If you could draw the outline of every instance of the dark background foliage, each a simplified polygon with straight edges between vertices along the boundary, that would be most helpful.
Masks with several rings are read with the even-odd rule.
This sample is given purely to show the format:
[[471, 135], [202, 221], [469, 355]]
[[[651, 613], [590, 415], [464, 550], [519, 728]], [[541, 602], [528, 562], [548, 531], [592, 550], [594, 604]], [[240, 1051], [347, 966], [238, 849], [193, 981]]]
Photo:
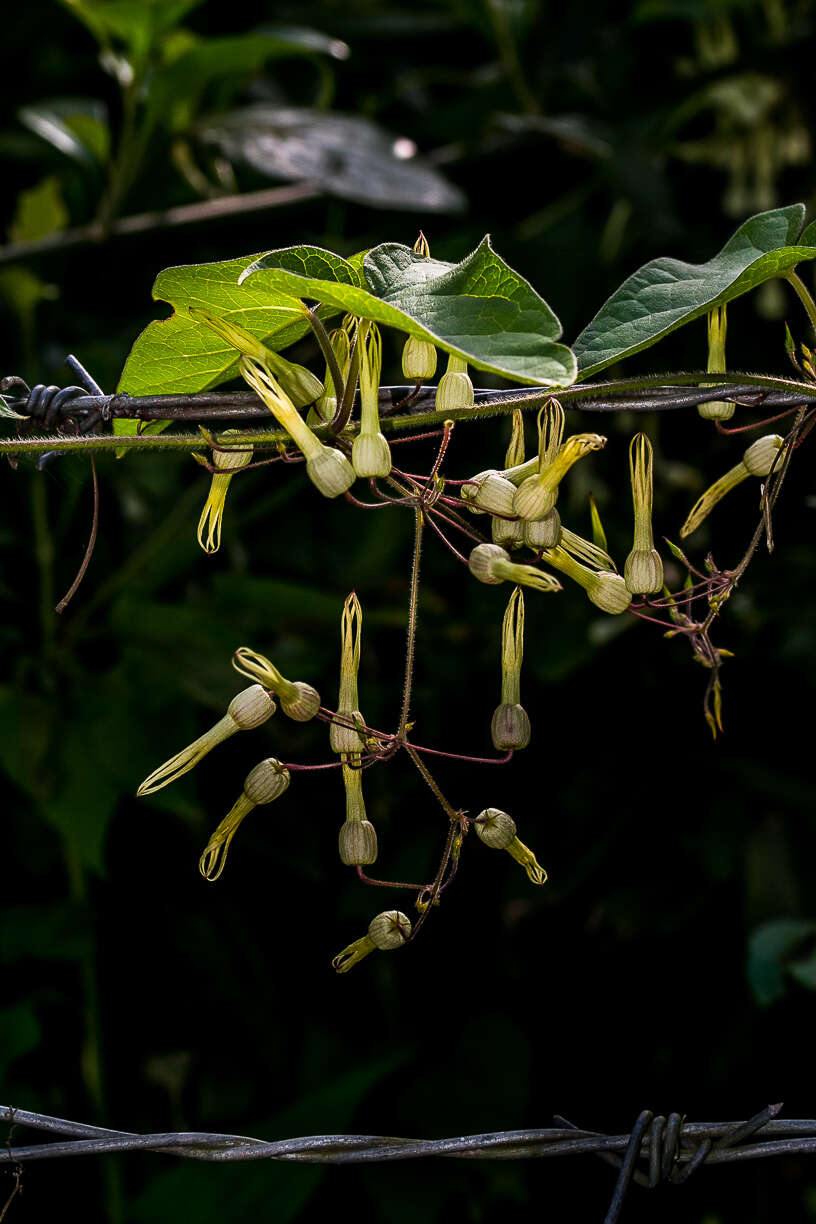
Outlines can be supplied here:
[[[321, 729], [280, 722], [229, 743], [175, 787], [139, 803], [130, 796], [146, 773], [218, 716], [237, 687], [229, 655], [249, 643], [333, 699], [341, 602], [353, 584], [366, 611], [360, 702], [373, 725], [388, 726], [398, 711], [411, 520], [397, 511], [372, 516], [319, 498], [296, 473], [261, 470], [233, 483], [220, 554], [202, 555], [193, 535], [209, 479], [183, 457], [103, 459], [100, 539], [86, 583], [62, 619], [52, 613], [81, 559], [90, 520], [89, 470], [81, 458], [5, 471], [2, 490], [0, 749], [6, 815], [0, 946], [0, 1064], [3, 1102], [133, 1130], [210, 1129], [274, 1137], [335, 1131], [432, 1136], [547, 1124], [555, 1112], [598, 1130], [627, 1130], [642, 1107], [699, 1119], [742, 1117], [782, 1099], [788, 1116], [813, 1116], [814, 787], [809, 761], [816, 648], [812, 611], [814, 490], [805, 450], [778, 507], [776, 555], [757, 559], [718, 632], [737, 657], [724, 671], [726, 735], [714, 745], [700, 713], [705, 677], [682, 644], [628, 618], [600, 618], [574, 589], [556, 599], [529, 595], [523, 697], [535, 728], [532, 747], [504, 772], [447, 764], [438, 777], [456, 805], [506, 807], [551, 874], [540, 893], [508, 859], [467, 842], [459, 879], [414, 946], [335, 978], [328, 960], [396, 896], [364, 888], [335, 858], [343, 796], [336, 776], [297, 779], [284, 801], [246, 821], [219, 884], [205, 885], [195, 865], [207, 835], [260, 755], [326, 759]], [[666, 0], [566, 6], [527, 0], [199, 4], [179, 19], [198, 39], [237, 38], [268, 22], [289, 27], [287, 55], [212, 77], [162, 73], [198, 42], [171, 28], [140, 51], [115, 42], [101, 67], [97, 42], [66, 6], [31, 0], [4, 30], [3, 214], [10, 242], [34, 241], [80, 226], [281, 182], [204, 139], [219, 113], [251, 105], [315, 107], [317, 145], [334, 111], [363, 117], [415, 147], [462, 198], [459, 213], [405, 205], [381, 152], [342, 193], [328, 156], [320, 195], [286, 207], [71, 244], [20, 260], [1, 252], [2, 372], [65, 383], [61, 360], [72, 350], [112, 389], [135, 335], [158, 312], [149, 291], [159, 269], [308, 241], [349, 253], [384, 240], [412, 241], [421, 225], [437, 258], [461, 258], [489, 231], [499, 252], [548, 298], [571, 341], [625, 275], [660, 253], [705, 260], [751, 212], [816, 195], [812, 164], [814, 11], [808, 0]], [[222, 1168], [137, 1157], [30, 1167], [7, 1219], [39, 1220], [73, 1203], [86, 1219], [154, 1224], [172, 1221], [317, 1220], [343, 1207], [373, 1221], [603, 1218], [612, 1173], [598, 1162], [402, 1165], [330, 1171], [255, 1163]], [[489, 750], [489, 716], [498, 699], [499, 630], [506, 592], [477, 585], [429, 540], [424, 561], [415, 711], [420, 741], [477, 753]], [[712, 1224], [816, 1217], [815, 1166], [790, 1162], [704, 1171], [685, 1188], [633, 1193], [625, 1217]], [[402, 761], [368, 774], [367, 803], [381, 834], [381, 868], [394, 878], [427, 876], [444, 826], [421, 781]], [[673, 535], [701, 486], [740, 455], [693, 412], [648, 422], [656, 445], [657, 531]], [[597, 495], [619, 561], [630, 546], [626, 446], [634, 421], [586, 416], [581, 424], [610, 432], [608, 449], [572, 480], [562, 511], [575, 530], [588, 534], [587, 491]], [[736, 368], [784, 371], [783, 318], [807, 340], [801, 307], [774, 285], [730, 308], [729, 359]], [[120, 140], [128, 110], [114, 75], [127, 51], [158, 114], [115, 199], [106, 193], [105, 130]], [[67, 98], [96, 99], [71, 157], [19, 121], [20, 109]], [[734, 563], [754, 527], [755, 485], [724, 504], [694, 549]], [[508, 422], [459, 427], [448, 470], [460, 478], [502, 461]], [[706, 359], [702, 322], [626, 368], [696, 368]], [[133, 2], [134, 23], [172, 8]], [[304, 26], [323, 33], [301, 56]], [[396, 343], [386, 377], [400, 379]]]

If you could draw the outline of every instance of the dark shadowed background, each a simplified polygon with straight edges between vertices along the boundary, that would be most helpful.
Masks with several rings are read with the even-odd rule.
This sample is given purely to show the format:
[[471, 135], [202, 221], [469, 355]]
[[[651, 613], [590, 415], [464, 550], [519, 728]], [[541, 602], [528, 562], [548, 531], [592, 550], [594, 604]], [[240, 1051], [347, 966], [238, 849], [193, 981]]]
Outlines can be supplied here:
[[[353, 585], [365, 610], [361, 705], [372, 725], [389, 727], [399, 707], [412, 523], [399, 510], [370, 515], [320, 498], [298, 472], [264, 468], [232, 484], [220, 553], [205, 557], [194, 538], [209, 479], [185, 456], [102, 457], [100, 538], [85, 584], [62, 619], [52, 612], [81, 560], [91, 516], [89, 467], [82, 457], [2, 469], [0, 738], [4, 819], [0, 964], [0, 1099], [5, 1103], [130, 1130], [208, 1129], [271, 1137], [338, 1131], [432, 1137], [549, 1124], [554, 1112], [597, 1130], [627, 1131], [642, 1107], [701, 1120], [741, 1118], [779, 1100], [790, 1118], [816, 1115], [812, 1043], [816, 978], [816, 839], [811, 749], [816, 635], [812, 541], [816, 496], [806, 448], [778, 505], [775, 556], [760, 556], [729, 606], [716, 640], [737, 653], [724, 672], [725, 735], [714, 745], [701, 713], [705, 674], [684, 645], [629, 617], [602, 618], [574, 588], [556, 599], [529, 593], [522, 698], [533, 720], [533, 745], [503, 772], [446, 762], [437, 776], [455, 805], [508, 809], [551, 876], [538, 891], [511, 860], [468, 838], [459, 878], [414, 945], [336, 978], [329, 960], [399, 896], [366, 888], [336, 858], [343, 790], [335, 773], [296, 779], [284, 800], [246, 820], [220, 882], [209, 886], [196, 870], [201, 848], [260, 756], [328, 760], [323, 729], [280, 720], [231, 741], [175, 786], [138, 803], [132, 796], [143, 776], [218, 718], [240, 684], [229, 664], [234, 647], [249, 644], [335, 699], [341, 603]], [[412, 243], [421, 226], [439, 259], [461, 259], [486, 233], [557, 311], [570, 342], [624, 277], [658, 254], [707, 260], [750, 213], [816, 196], [812, 155], [814, 6], [804, 0], [649, 0], [567, 7], [528, 0], [156, 4], [28, 2], [4, 29], [3, 219], [9, 243], [60, 239], [23, 259], [0, 251], [1, 373], [65, 384], [64, 355], [74, 351], [110, 391], [138, 332], [168, 307], [150, 302], [153, 277], [166, 265], [223, 259], [307, 241], [349, 254], [385, 240]], [[7, 1220], [44, 1220], [71, 1203], [85, 1219], [142, 1224], [316, 1221], [343, 1208], [371, 1221], [602, 1220], [614, 1174], [597, 1161], [408, 1164], [331, 1171], [256, 1163], [222, 1167], [137, 1156], [30, 1166]], [[499, 630], [507, 591], [478, 585], [430, 538], [424, 555], [415, 710], [419, 741], [478, 754], [490, 751], [489, 717], [499, 698]], [[624, 1219], [719, 1224], [816, 1219], [816, 1163], [790, 1160], [702, 1171], [687, 1187], [632, 1192]], [[444, 820], [407, 761], [367, 773], [368, 809], [380, 832], [382, 872], [398, 879], [429, 876]], [[700, 488], [741, 456], [742, 443], [722, 439], [692, 411], [646, 422], [656, 446], [656, 531], [673, 537]], [[570, 416], [569, 427], [608, 431], [609, 445], [572, 479], [559, 504], [572, 529], [589, 534], [588, 491], [597, 496], [619, 564], [631, 545], [626, 451], [634, 420]], [[784, 320], [807, 342], [800, 304], [774, 282], [729, 310], [729, 365], [784, 372]], [[318, 184], [312, 198], [271, 209], [120, 234], [116, 219], [305, 179]], [[735, 492], [693, 544], [698, 563], [710, 546], [723, 566], [739, 559], [757, 516], [756, 485]], [[447, 472], [460, 478], [503, 462], [507, 420], [459, 427]], [[707, 354], [702, 320], [625, 370], [700, 368]], [[313, 111], [306, 135], [293, 142], [286, 125], [293, 106]], [[109, 236], [74, 242], [68, 231], [98, 219]], [[399, 344], [388, 342], [385, 381], [400, 381]], [[337, 115], [367, 121], [337, 145]], [[14, 1182], [0, 1171], [0, 1209]]]

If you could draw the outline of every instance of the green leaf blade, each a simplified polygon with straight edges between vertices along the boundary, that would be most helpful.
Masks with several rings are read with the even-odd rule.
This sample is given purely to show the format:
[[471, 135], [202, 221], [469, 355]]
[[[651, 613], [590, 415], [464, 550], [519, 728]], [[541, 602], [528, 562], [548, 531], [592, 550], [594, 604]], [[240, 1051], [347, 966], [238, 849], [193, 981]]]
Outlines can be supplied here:
[[282, 267], [276, 251], [262, 257], [242, 273], [241, 284], [251, 279], [268, 286], [269, 291], [319, 301], [429, 341], [445, 351], [459, 355], [475, 367], [532, 385], [565, 386], [575, 380], [576, 364], [569, 347], [557, 343], [562, 328], [555, 314], [529, 283], [497, 256], [486, 237], [472, 254], [456, 265], [425, 259], [399, 244], [382, 244], [364, 257], [365, 288], [307, 276]]
[[664, 256], [648, 263], [623, 282], [573, 344], [582, 381], [618, 361], [642, 351], [675, 330], [766, 281], [787, 274], [799, 261], [816, 259], [816, 228], [809, 226], [797, 243], [804, 219], [804, 205], [798, 204], [755, 215], [740, 227], [717, 255], [705, 263], [696, 265]]

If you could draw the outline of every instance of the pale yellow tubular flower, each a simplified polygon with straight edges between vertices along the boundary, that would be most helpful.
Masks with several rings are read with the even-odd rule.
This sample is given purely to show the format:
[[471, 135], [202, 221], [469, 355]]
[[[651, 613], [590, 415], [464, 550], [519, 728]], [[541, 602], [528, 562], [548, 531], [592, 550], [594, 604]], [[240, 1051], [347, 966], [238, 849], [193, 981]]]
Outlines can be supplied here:
[[275, 702], [260, 684], [255, 684], [235, 696], [229, 704], [226, 714], [209, 730], [190, 745], [161, 765], [142, 782], [136, 793], [138, 797], [150, 794], [173, 782], [190, 770], [215, 747], [240, 730], [251, 730], [265, 722], [275, 711]]
[[574, 463], [588, 454], [604, 447], [607, 439], [600, 435], [587, 433], [572, 436], [563, 444], [556, 457], [546, 470], [524, 480], [517, 489], [514, 501], [514, 511], [523, 518], [543, 518], [554, 506], [558, 496], [559, 484]]
[[507, 581], [526, 586], [545, 592], [553, 592], [562, 590], [561, 584], [551, 575], [532, 566], [512, 562], [507, 552], [500, 546], [493, 544], [480, 544], [471, 551], [468, 562], [471, 573], [480, 581], [487, 584], [496, 584]]
[[204, 878], [210, 881], [218, 879], [224, 868], [231, 842], [246, 815], [257, 806], [270, 803], [283, 794], [290, 784], [290, 771], [279, 761], [274, 758], [268, 758], [254, 767], [244, 781], [242, 793], [228, 814], [216, 828], [199, 860], [199, 869]]
[[311, 404], [319, 398], [325, 389], [317, 377], [305, 367], [290, 361], [270, 349], [247, 330], [228, 320], [212, 314], [203, 308], [189, 307], [189, 315], [197, 321], [202, 322], [217, 334], [229, 345], [243, 355], [265, 364], [280, 384], [286, 394], [298, 408]]
[[597, 571], [579, 563], [562, 546], [544, 551], [543, 560], [565, 574], [574, 581], [584, 588], [591, 602], [605, 612], [615, 615], [624, 612], [630, 605], [632, 596], [620, 574], [605, 570]]
[[232, 665], [238, 673], [256, 681], [275, 693], [285, 714], [294, 721], [305, 722], [315, 717], [320, 708], [320, 695], [314, 687], [303, 681], [292, 682], [285, 678], [268, 658], [248, 647], [240, 647], [233, 652]]
[[339, 832], [338, 844], [341, 861], [346, 865], [357, 866], [368, 865], [376, 862], [378, 850], [376, 829], [367, 818], [362, 787], [362, 770], [359, 766], [359, 755], [348, 758], [353, 764], [343, 763], [342, 772], [346, 798], [346, 819]]
[[[202, 549], [209, 554], [215, 553], [220, 547], [223, 516], [227, 493], [233, 474], [248, 465], [252, 461], [253, 448], [245, 442], [240, 444], [240, 449], [222, 449], [220, 445], [212, 451], [212, 465], [219, 470], [213, 474], [207, 499], [199, 520], [197, 532], [198, 542]], [[222, 437], [229, 435], [240, 435], [240, 430], [231, 429], [223, 432]]]
[[317, 438], [275, 379], [265, 364], [247, 356], [241, 356], [239, 363], [240, 373], [248, 384], [264, 402], [281, 425], [290, 435], [305, 457], [307, 474], [313, 483], [324, 496], [333, 498], [345, 492], [355, 480], [355, 472], [350, 462], [340, 451], [325, 445]]
[[716, 504], [732, 489], [751, 475], [761, 478], [767, 477], [775, 463], [784, 440], [779, 434], [765, 435], [756, 441], [745, 451], [742, 461], [727, 472], [701, 495], [680, 530], [680, 536], [685, 538], [698, 528]]
[[359, 377], [361, 408], [360, 430], [352, 445], [352, 462], [357, 475], [364, 478], [385, 477], [390, 473], [392, 465], [389, 444], [380, 429], [378, 401], [382, 364], [382, 343], [379, 329], [374, 322], [362, 323], [358, 338], [360, 349], [360, 362]]
[[624, 568], [624, 578], [628, 589], [634, 594], [655, 594], [663, 589], [663, 562], [654, 546], [652, 522], [653, 500], [653, 451], [651, 443], [645, 433], [640, 432], [633, 437], [629, 450], [630, 478], [634, 511], [634, 536], [633, 547], [627, 557]]
[[524, 596], [518, 585], [511, 595], [503, 618], [502, 635], [502, 669], [501, 702], [494, 712], [491, 723], [491, 736], [494, 747], [501, 751], [522, 749], [529, 744], [531, 733], [530, 720], [520, 701], [520, 677], [523, 655], [524, 613]]
[[[707, 372], [725, 373], [727, 369], [725, 353], [725, 346], [727, 330], [727, 308], [725, 304], [720, 307], [715, 307], [708, 313], [707, 320], [708, 349]], [[698, 412], [701, 417], [710, 420], [727, 420], [734, 416], [735, 404], [724, 401], [712, 401], [698, 405]]]
[[524, 541], [524, 532], [525, 524], [523, 520], [501, 518], [494, 515], [491, 519], [491, 533], [493, 543], [505, 549], [514, 549], [520, 547]]
[[343, 723], [332, 722], [329, 731], [331, 749], [339, 755], [359, 754], [365, 745], [354, 725], [364, 725], [364, 719], [358, 707], [359, 702], [357, 679], [360, 661], [362, 622], [362, 608], [356, 595], [353, 591], [346, 599], [341, 617], [341, 656], [339, 697], [336, 713]]
[[482, 811], [473, 823], [477, 835], [484, 844], [491, 848], [506, 850], [513, 858], [523, 866], [531, 882], [537, 885], [543, 885], [547, 879], [547, 874], [537, 861], [533, 852], [517, 838], [515, 821], [507, 813], [495, 808], [489, 808]]
[[375, 950], [393, 950], [404, 945], [411, 933], [411, 922], [404, 913], [397, 911], [386, 911], [374, 917], [369, 925], [367, 935], [350, 944], [332, 960], [332, 967], [339, 973], [345, 973]]
[[[337, 393], [330, 369], [327, 364], [323, 392], [310, 409], [306, 418], [306, 423], [312, 427], [329, 424], [337, 411]], [[328, 337], [341, 373], [344, 379], [348, 377], [350, 354], [350, 339], [348, 330], [342, 327], [332, 331]]]
[[442, 412], [472, 408], [474, 404], [474, 390], [472, 381], [468, 373], [468, 364], [466, 360], [454, 354], [449, 354], [446, 370], [439, 381], [435, 397], [435, 411]]
[[557, 546], [561, 541], [563, 531], [559, 512], [555, 506], [540, 520], [519, 520], [522, 526], [523, 540], [527, 546], [537, 551], [546, 548]]

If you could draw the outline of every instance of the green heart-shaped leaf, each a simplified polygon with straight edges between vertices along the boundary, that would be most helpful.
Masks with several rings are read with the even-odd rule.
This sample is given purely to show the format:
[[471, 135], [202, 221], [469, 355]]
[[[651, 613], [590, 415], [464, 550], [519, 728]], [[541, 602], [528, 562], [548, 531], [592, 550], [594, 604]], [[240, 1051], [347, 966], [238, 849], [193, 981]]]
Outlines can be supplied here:
[[784, 276], [799, 262], [816, 258], [816, 222], [801, 233], [805, 210], [801, 203], [755, 215], [743, 224], [716, 256], [706, 263], [696, 265], [665, 257], [650, 261], [627, 279], [605, 304], [573, 344], [582, 381], [623, 358], [647, 348], [671, 332], [772, 278]]
[[[260, 283], [237, 285], [240, 274], [257, 261], [256, 255], [209, 264], [170, 267], [159, 274], [153, 287], [153, 298], [169, 302], [175, 312], [167, 319], [152, 321], [137, 339], [129, 355], [117, 389], [132, 395], [200, 392], [223, 383], [238, 373], [238, 354], [226, 344], [210, 328], [190, 317], [189, 306], [202, 307], [243, 327], [275, 351], [286, 348], [310, 330], [299, 305], [287, 294], [270, 292], [269, 287]], [[316, 247], [299, 246], [277, 252], [283, 266], [313, 277], [361, 284], [362, 253], [349, 261]], [[137, 421], [115, 420], [115, 432], [120, 435], [134, 434], [137, 428]], [[167, 426], [161, 421], [149, 429], [151, 433]], [[336, 309], [327, 306], [321, 315], [337, 314]]]
[[569, 347], [556, 343], [562, 326], [548, 305], [527, 282], [494, 252], [487, 236], [473, 253], [456, 265], [421, 257], [402, 244], [383, 244], [368, 252], [363, 263], [367, 288], [312, 277], [282, 266], [281, 251], [270, 252], [242, 271], [240, 282], [266, 286], [272, 294], [283, 293], [324, 303], [419, 337], [467, 360], [473, 366], [528, 384], [566, 386], [575, 380], [576, 364]]

